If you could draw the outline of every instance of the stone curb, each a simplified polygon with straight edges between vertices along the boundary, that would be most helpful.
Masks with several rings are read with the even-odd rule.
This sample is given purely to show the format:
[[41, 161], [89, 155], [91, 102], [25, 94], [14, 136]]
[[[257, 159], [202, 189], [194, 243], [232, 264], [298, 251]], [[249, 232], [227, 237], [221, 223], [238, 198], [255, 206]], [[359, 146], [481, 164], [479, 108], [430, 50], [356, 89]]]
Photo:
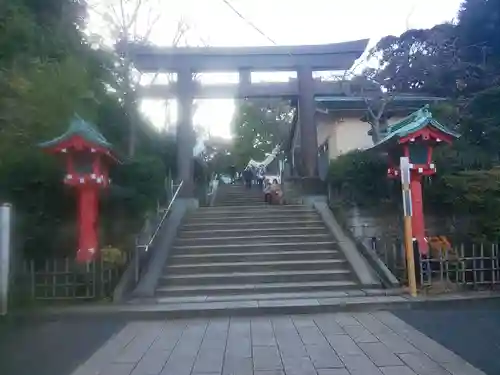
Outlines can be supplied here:
[[500, 304], [500, 293], [488, 292], [468, 293], [453, 294], [429, 297], [424, 296], [413, 298], [406, 296], [376, 296], [321, 299], [281, 300], [263, 301], [240, 301], [229, 303], [201, 303], [166, 305], [144, 302], [143, 304], [107, 305], [84, 305], [62, 308], [49, 308], [42, 310], [26, 312], [19, 312], [10, 316], [10, 320], [50, 321], [64, 319], [96, 319], [109, 317], [136, 320], [176, 319], [239, 316], [254, 316], [282, 314], [298, 314], [344, 312], [362, 312], [386, 310], [403, 310], [465, 308], [474, 308], [492, 304]]

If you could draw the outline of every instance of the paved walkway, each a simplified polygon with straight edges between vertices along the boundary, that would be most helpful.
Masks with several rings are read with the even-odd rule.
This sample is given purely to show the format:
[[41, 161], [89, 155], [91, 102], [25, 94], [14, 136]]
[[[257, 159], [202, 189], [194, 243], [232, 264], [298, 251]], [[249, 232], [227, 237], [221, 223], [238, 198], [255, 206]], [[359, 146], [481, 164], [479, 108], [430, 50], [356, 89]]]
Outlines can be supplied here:
[[393, 313], [403, 320], [442, 345], [452, 350], [470, 363], [488, 374], [496, 375], [500, 374], [500, 301], [483, 306], [464, 309], [434, 310], [397, 310]]
[[392, 375], [479, 375], [484, 374], [447, 349], [415, 329], [389, 312], [306, 315], [300, 316], [275, 316], [259, 318], [230, 318], [167, 321], [137, 321], [129, 323], [102, 346], [84, 363], [70, 375]]

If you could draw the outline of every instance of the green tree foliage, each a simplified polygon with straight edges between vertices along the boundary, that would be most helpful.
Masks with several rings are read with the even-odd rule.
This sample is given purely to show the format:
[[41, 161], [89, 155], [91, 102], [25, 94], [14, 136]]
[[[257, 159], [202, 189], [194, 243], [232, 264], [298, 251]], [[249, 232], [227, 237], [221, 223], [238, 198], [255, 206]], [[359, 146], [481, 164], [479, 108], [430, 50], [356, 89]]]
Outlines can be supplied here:
[[[130, 116], [116, 90], [121, 79], [114, 56], [102, 50], [91, 48], [82, 31], [85, 26], [85, 2], [77, 0], [13, 0], [0, 3], [0, 126], [0, 200], [13, 202], [16, 210], [16, 244], [26, 255], [43, 257], [49, 254], [70, 255], [75, 253], [75, 199], [73, 190], [64, 188], [62, 181], [64, 167], [50, 156], [46, 155], [36, 146], [39, 142], [53, 138], [65, 131], [73, 114], [78, 113], [87, 120], [95, 123], [109, 141], [114, 145], [119, 157], [124, 154], [127, 146], [126, 132]], [[122, 248], [131, 242], [124, 233], [134, 233], [144, 210], [153, 205], [159, 195], [165, 170], [164, 158], [169, 158], [168, 150], [172, 148], [172, 143], [156, 135], [142, 132], [137, 159], [124, 162], [113, 169], [113, 188], [103, 194], [103, 208], [101, 212], [103, 226], [102, 241]], [[121, 233], [104, 230], [108, 222], [115, 222], [115, 227], [121, 227]]]
[[245, 100], [240, 102], [236, 110], [232, 124], [234, 137], [234, 146], [233, 153], [235, 160], [235, 165], [239, 168], [244, 168], [251, 158], [258, 161], [265, 159], [265, 154], [271, 152], [275, 146], [284, 142], [289, 133], [291, 123], [293, 116], [293, 111], [289, 103], [278, 100], [267, 101], [254, 99], [256, 100]]
[[[465, 0], [460, 11], [457, 24], [443, 24], [427, 30], [409, 30], [398, 37], [390, 36], [381, 39], [372, 52], [372, 56], [378, 61], [380, 68], [365, 71], [363, 75], [370, 80], [381, 84], [389, 93], [394, 92], [420, 93], [438, 95], [450, 98], [449, 103], [432, 108], [433, 114], [443, 123], [453, 128], [463, 136], [450, 147], [442, 147], [435, 152], [435, 159], [439, 174], [424, 183], [425, 202], [432, 208], [451, 214], [469, 214], [473, 219], [472, 234], [477, 238], [500, 240], [500, 190], [498, 169], [500, 165], [500, 90], [498, 85], [500, 78], [500, 0]], [[386, 190], [378, 189], [386, 178], [384, 170], [376, 168], [365, 160], [368, 155], [353, 153], [332, 162], [330, 178], [335, 184], [344, 186], [355, 199], [370, 194], [380, 199], [385, 198]], [[394, 200], [399, 201], [399, 194], [393, 193]]]

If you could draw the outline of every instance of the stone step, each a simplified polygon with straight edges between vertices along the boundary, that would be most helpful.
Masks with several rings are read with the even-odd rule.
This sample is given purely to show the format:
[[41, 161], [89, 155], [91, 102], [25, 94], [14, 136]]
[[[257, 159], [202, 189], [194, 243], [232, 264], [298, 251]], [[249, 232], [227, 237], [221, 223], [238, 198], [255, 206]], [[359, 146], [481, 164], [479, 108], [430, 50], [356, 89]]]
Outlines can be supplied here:
[[298, 220], [282, 221], [278, 222], [274, 221], [270, 221], [263, 218], [262, 221], [250, 222], [237, 222], [233, 221], [229, 223], [225, 222], [224, 223], [218, 222], [205, 222], [196, 224], [192, 224], [189, 222], [181, 227], [181, 231], [215, 230], [224, 229], [251, 229], [272, 227], [275, 228], [281, 228], [294, 227], [298, 226], [307, 228], [321, 226], [325, 224], [320, 220], [296, 221]]
[[216, 245], [180, 245], [174, 246], [172, 250], [174, 254], [195, 254], [218, 253], [235, 253], [239, 252], [243, 253], [269, 251], [279, 251], [284, 250], [288, 251], [325, 250], [335, 250], [339, 248], [335, 241], [328, 240], [326, 241], [302, 242], [301, 241], [293, 242], [267, 243], [234, 244]]
[[[133, 302], [125, 306], [106, 308], [101, 309], [104, 314], [108, 313], [112, 308], [116, 316], [121, 315], [130, 319], [154, 319], [197, 318], [237, 316], [260, 316], [268, 314], [280, 314], [280, 315], [333, 312], [376, 311], [383, 309], [409, 309], [413, 302], [403, 295], [375, 295], [375, 296], [323, 298], [290, 298], [266, 300], [210, 301], [186, 303], [156, 303], [156, 301], [146, 304], [142, 301]], [[84, 311], [86, 315], [98, 315], [101, 310], [94, 308], [92, 312]], [[83, 312], [75, 309], [71, 310], [75, 316], [81, 316]], [[66, 309], [66, 315], [71, 314]]]
[[262, 205], [266, 205], [266, 203], [263, 195], [263, 196], [258, 198], [252, 199], [247, 199], [235, 200], [233, 199], [221, 201], [217, 201], [213, 204], [215, 208], [220, 207], [253, 207]]
[[[201, 207], [196, 210], [197, 213], [208, 213], [206, 212], [214, 213], [212, 212], [219, 213], [233, 212], [252, 211], [262, 211], [262, 208], [256, 208], [251, 205], [247, 206], [222, 207], [212, 206], [214, 207]], [[315, 210], [306, 206], [302, 205], [282, 205], [278, 206], [274, 205], [269, 205], [266, 211], [277, 211], [300, 210], [304, 210], [312, 212], [315, 212]]]
[[315, 270], [260, 272], [242, 272], [220, 273], [180, 275], [172, 275], [162, 276], [160, 283], [164, 285], [176, 286], [187, 285], [231, 284], [267, 283], [282, 282], [299, 282], [322, 281], [332, 281], [351, 280], [352, 276], [350, 271], [346, 269], [333, 269], [329, 270]]
[[263, 198], [264, 193], [263, 192], [259, 192], [251, 195], [235, 195], [237, 194], [232, 195], [228, 195], [220, 196], [216, 197], [216, 202], [229, 201], [239, 200], [243, 201], [248, 200], [258, 200]]
[[[113, 317], [119, 319], [134, 321], [199, 318], [258, 316], [269, 314], [278, 314], [282, 315], [342, 312], [368, 312], [384, 310], [423, 309], [429, 306], [436, 307], [450, 304], [450, 299], [438, 299], [430, 302], [426, 299], [416, 299], [402, 295], [368, 294], [367, 296], [355, 297], [303, 298], [289, 298], [266, 300], [209, 301], [188, 303], [157, 303], [156, 298], [137, 299], [125, 304], [93, 304], [46, 308], [36, 314], [26, 313], [20, 317], [34, 318], [40, 321], [54, 321], [64, 319], [76, 321], [82, 321]], [[453, 306], [463, 306], [471, 303], [470, 297], [461, 297], [451, 302]], [[271, 371], [269, 375], [276, 373]]]
[[203, 263], [195, 264], [174, 264], [167, 267], [166, 273], [168, 276], [173, 275], [209, 274], [234, 273], [259, 272], [292, 271], [327, 270], [345, 270], [348, 266], [347, 262], [343, 259], [323, 259], [319, 260], [286, 260], [266, 261], [232, 262]]
[[245, 205], [252, 204], [252, 207], [260, 207], [264, 208], [269, 206], [269, 204], [264, 201], [264, 199], [260, 200], [262, 201], [251, 203], [253, 202], [246, 202], [241, 204], [232, 202], [223, 203], [219, 203], [215, 204], [215, 207], [237, 207], [241, 205]]
[[172, 255], [168, 265], [185, 264], [215, 263], [222, 262], [245, 262], [266, 261], [289, 260], [308, 260], [331, 259], [342, 259], [342, 255], [336, 250], [310, 250], [306, 251], [275, 251], [246, 253], [231, 253], [223, 252], [219, 253], [197, 254], [182, 254]]
[[245, 195], [237, 196], [239, 195], [229, 196], [225, 195], [227, 196], [220, 197], [216, 199], [216, 202], [224, 202], [239, 201], [243, 202], [248, 201], [262, 201], [264, 194], [265, 193], [261, 192], [260, 193], [249, 196], [243, 196]]
[[284, 293], [301, 292], [351, 290], [360, 286], [355, 282], [348, 280], [343, 280], [339, 281], [293, 282], [260, 283], [256, 284], [227, 284], [175, 286], [160, 286], [156, 291], [156, 296], [194, 296], [205, 295], [209, 296], [216, 295], [239, 295], [254, 294], [277, 293]]
[[310, 234], [292, 234], [293, 232], [289, 234], [271, 235], [251, 235], [253, 234], [245, 235], [241, 235], [217, 237], [178, 238], [175, 241], [174, 246], [189, 246], [212, 245], [224, 245], [229, 244], [233, 245], [246, 244], [286, 243], [301, 242], [310, 242], [332, 240], [332, 236], [330, 233]]
[[[267, 208], [243, 210], [233, 210], [226, 212], [221, 212], [206, 210], [208, 211], [196, 211], [188, 216], [188, 219], [202, 219], [206, 220], [211, 218], [226, 217], [233, 217], [237, 218], [242, 217], [250, 217], [256, 219], [263, 217], [263, 216], [277, 218], [291, 215], [294, 217], [298, 217], [309, 216], [318, 217], [318, 214], [314, 210], [305, 208], [291, 209], [276, 209], [271, 206], [266, 205]], [[273, 207], [279, 207], [278, 205]]]
[[255, 191], [251, 193], [253, 194], [245, 194], [235, 193], [218, 195], [215, 200], [222, 201], [226, 200], [226, 201], [238, 199], [242, 200], [249, 199], [253, 199], [262, 198], [263, 192], [263, 191]]
[[186, 224], [191, 224], [195, 225], [204, 224], [213, 224], [220, 223], [224, 224], [239, 223], [254, 223], [258, 221], [268, 221], [284, 222], [307, 222], [316, 221], [319, 219], [319, 215], [315, 213], [305, 214], [289, 214], [285, 213], [266, 215], [264, 216], [259, 214], [249, 215], [241, 212], [241, 216], [233, 216], [229, 217], [223, 214], [209, 217], [191, 217], [186, 218]]
[[[275, 293], [258, 293], [223, 295], [202, 295], [204, 294], [190, 296], [168, 297], [157, 296], [156, 299], [157, 303], [182, 303], [205, 302], [245, 301], [246, 300], [260, 300], [258, 301], [271, 300], [300, 299], [335, 298], [358, 297], [367, 296], [371, 293], [374, 293], [374, 289], [366, 292], [361, 289], [357, 290], [348, 290], [342, 291], [338, 290], [328, 291], [289, 292]], [[380, 295], [385, 295], [392, 292], [382, 289], [379, 291]]]
[[238, 236], [247, 236], [264, 235], [268, 236], [293, 234], [297, 235], [301, 234], [305, 235], [320, 234], [328, 234], [327, 230], [324, 226], [306, 227], [273, 228], [267, 225], [263, 225], [259, 228], [234, 228], [211, 230], [193, 230], [187, 231], [181, 230], [178, 235], [178, 238], [206, 238]]

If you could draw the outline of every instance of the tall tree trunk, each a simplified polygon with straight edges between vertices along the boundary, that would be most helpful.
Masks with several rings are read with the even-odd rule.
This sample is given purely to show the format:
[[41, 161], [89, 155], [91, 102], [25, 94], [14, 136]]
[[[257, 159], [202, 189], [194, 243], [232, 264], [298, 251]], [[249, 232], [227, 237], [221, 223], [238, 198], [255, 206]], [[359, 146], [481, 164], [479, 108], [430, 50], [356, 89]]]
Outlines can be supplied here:
[[[137, 124], [135, 103], [132, 88], [130, 77], [131, 68], [129, 58], [127, 50], [124, 57], [124, 104], [125, 110], [128, 116], [129, 123], [128, 146], [128, 157], [133, 158], [136, 152]], [[128, 43], [128, 39], [126, 42]], [[128, 44], [127, 47], [128, 50]]]

